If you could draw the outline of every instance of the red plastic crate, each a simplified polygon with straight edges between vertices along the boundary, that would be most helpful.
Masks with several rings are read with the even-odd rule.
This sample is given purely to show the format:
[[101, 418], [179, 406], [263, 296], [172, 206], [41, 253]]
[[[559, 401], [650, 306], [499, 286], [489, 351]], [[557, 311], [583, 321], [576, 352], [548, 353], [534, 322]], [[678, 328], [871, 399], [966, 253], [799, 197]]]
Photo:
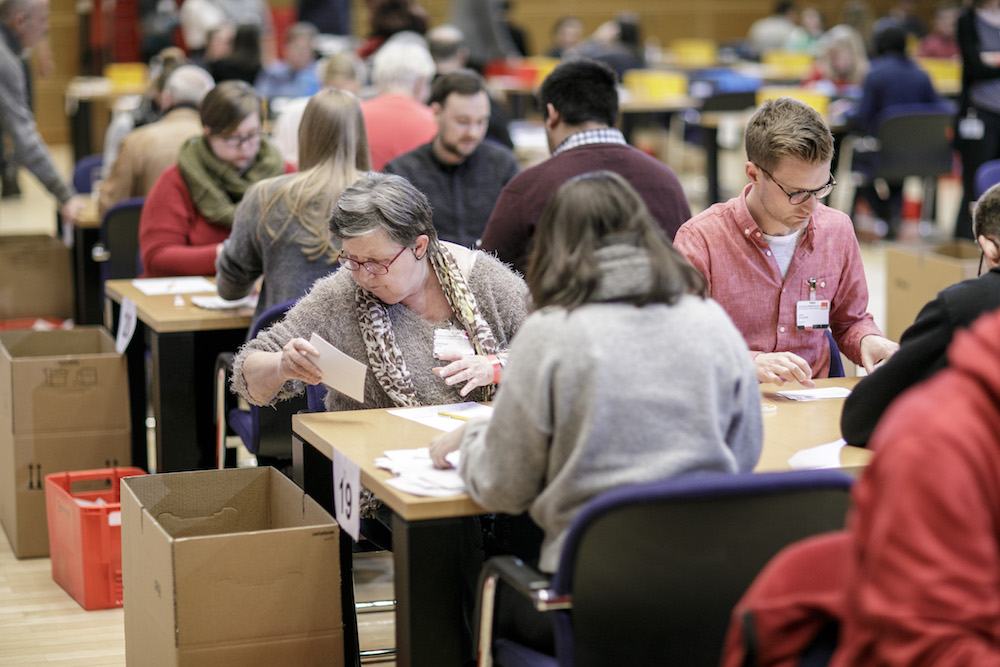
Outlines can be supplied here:
[[[131, 467], [55, 473], [45, 476], [46, 507], [53, 579], [61, 586], [86, 610], [104, 609], [122, 606], [121, 527], [120, 510], [120, 480], [125, 477], [146, 474], [142, 469]], [[102, 499], [106, 504], [97, 504]]]

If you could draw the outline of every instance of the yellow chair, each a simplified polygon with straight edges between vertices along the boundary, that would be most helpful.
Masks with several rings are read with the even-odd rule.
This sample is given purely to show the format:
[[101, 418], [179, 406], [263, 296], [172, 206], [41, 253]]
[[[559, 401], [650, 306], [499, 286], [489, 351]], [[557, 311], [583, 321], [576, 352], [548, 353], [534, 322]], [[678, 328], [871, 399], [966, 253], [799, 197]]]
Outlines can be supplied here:
[[121, 63], [110, 63], [103, 68], [103, 76], [111, 81], [112, 89], [116, 92], [126, 92], [131, 91], [140, 92], [144, 91], [148, 81], [148, 68], [146, 64], [141, 62], [125, 62]]
[[940, 58], [917, 58], [917, 64], [927, 72], [936, 91], [940, 94], [948, 95], [958, 93], [961, 89], [962, 65], [960, 59]]
[[758, 107], [765, 99], [775, 99], [779, 97], [788, 97], [799, 100], [809, 105], [825, 117], [827, 113], [830, 100], [828, 95], [811, 89], [794, 86], [763, 86], [756, 91], [756, 103]]
[[764, 53], [761, 58], [761, 62], [770, 69], [770, 77], [776, 79], [801, 80], [808, 76], [815, 60], [814, 56], [806, 52], [796, 51], [773, 50]]
[[685, 38], [672, 40], [669, 51], [675, 65], [685, 68], [709, 67], [717, 64], [718, 58], [718, 47], [715, 41], [710, 39]]
[[686, 75], [680, 72], [667, 70], [636, 69], [625, 71], [623, 78], [623, 85], [634, 99], [645, 100], [683, 95], [687, 93], [688, 80]]

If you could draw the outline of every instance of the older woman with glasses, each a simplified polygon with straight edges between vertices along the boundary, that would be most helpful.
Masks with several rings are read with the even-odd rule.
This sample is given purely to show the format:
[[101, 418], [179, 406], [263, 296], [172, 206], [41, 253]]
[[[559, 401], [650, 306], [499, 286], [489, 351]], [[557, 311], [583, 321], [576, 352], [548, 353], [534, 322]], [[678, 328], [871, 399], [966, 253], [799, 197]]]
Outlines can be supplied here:
[[293, 167], [283, 161], [277, 149], [263, 138], [262, 127], [263, 110], [261, 98], [250, 85], [240, 81], [225, 81], [215, 86], [205, 97], [199, 108], [205, 135], [190, 139], [179, 151], [177, 164], [163, 172], [146, 198], [140, 222], [139, 240], [144, 276], [214, 275], [216, 258], [231, 230], [236, 207], [249, 187], [258, 181], [293, 171]]
[[[418, 406], [487, 399], [499, 380], [509, 342], [527, 314], [527, 288], [520, 277], [490, 255], [438, 240], [432, 223], [430, 206], [425, 196], [402, 177], [369, 172], [341, 193], [330, 219], [330, 232], [344, 269], [319, 281], [289, 312], [285, 320], [248, 341], [234, 360], [233, 388], [254, 405], [267, 405], [321, 382], [317, 349], [307, 340], [313, 332], [368, 367], [363, 402], [331, 389], [326, 398], [327, 410]], [[444, 353], [436, 342], [461, 340], [460, 347]]]

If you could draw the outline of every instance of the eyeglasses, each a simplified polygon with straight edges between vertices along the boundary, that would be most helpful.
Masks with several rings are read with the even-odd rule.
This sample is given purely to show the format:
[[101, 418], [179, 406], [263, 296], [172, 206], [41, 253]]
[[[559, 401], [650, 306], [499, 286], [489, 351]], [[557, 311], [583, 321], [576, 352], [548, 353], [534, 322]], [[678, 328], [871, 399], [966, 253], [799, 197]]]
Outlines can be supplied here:
[[817, 200], [821, 200], [828, 196], [832, 191], [836, 183], [835, 178], [831, 172], [829, 182], [822, 187], [812, 190], [805, 190], [792, 192], [788, 192], [768, 171], [759, 165], [755, 165], [762, 171], [788, 196], [791, 205], [800, 205], [806, 202], [811, 196], [815, 196]]
[[261, 140], [262, 136], [262, 132], [256, 131], [246, 135], [242, 135], [217, 136], [221, 141], [231, 148], [237, 149], [241, 148], [244, 144], [252, 144]]
[[405, 245], [386, 265], [379, 262], [371, 261], [360, 262], [353, 258], [341, 254], [338, 258], [338, 262], [347, 269], [353, 272], [358, 271], [362, 266], [370, 273], [376, 275], [384, 275], [388, 273], [389, 267], [406, 249]]

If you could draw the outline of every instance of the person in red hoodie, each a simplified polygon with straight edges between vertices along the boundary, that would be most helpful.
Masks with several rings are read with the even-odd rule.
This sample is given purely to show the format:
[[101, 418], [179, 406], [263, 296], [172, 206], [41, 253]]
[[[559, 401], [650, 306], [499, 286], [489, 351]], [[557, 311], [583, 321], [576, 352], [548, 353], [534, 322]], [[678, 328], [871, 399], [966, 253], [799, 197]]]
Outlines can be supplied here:
[[[876, 455], [853, 490], [853, 505], [846, 530], [810, 538], [787, 547], [767, 565], [735, 608], [721, 665], [791, 666], [820, 652], [815, 637], [826, 636], [827, 650], [836, 645], [828, 664], [834, 667], [863, 667], [869, 665], [932, 665], [936, 666], [1000, 665], [1000, 309], [981, 316], [970, 329], [957, 332], [948, 352], [949, 366], [894, 401], [870, 441]], [[828, 631], [839, 624], [839, 635]]]
[[261, 97], [248, 83], [233, 80], [219, 83], [203, 99], [199, 111], [205, 133], [187, 141], [180, 149], [177, 164], [168, 168], [157, 180], [145, 201], [140, 219], [139, 242], [144, 277], [215, 275], [215, 260], [231, 230], [236, 207], [249, 187], [258, 181], [294, 171], [294, 167], [284, 162], [277, 148], [262, 136], [263, 107]]

